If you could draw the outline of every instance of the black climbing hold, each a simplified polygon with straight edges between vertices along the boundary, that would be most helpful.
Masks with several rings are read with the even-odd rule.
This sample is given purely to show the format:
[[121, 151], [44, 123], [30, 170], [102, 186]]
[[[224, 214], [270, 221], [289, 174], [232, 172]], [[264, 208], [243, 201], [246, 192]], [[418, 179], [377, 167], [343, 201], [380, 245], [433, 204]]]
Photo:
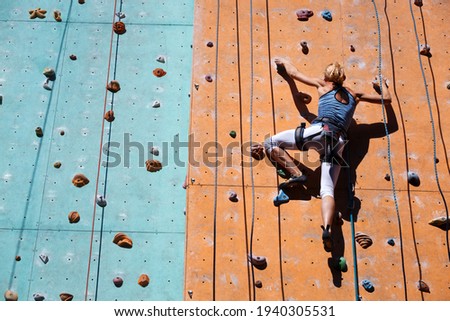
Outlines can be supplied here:
[[374, 292], [375, 289], [374, 286], [371, 281], [370, 281], [366, 279], [361, 281], [363, 282], [361, 283], [363, 287], [366, 291], [370, 293]]
[[236, 131], [232, 130], [232, 132], [231, 130], [229, 134], [232, 138], [236, 138], [237, 134]]
[[418, 175], [416, 173], [412, 172], [408, 172], [407, 177], [408, 175], [408, 180], [409, 184], [414, 185], [412, 186], [418, 187], [420, 184], [420, 179]]
[[289, 202], [289, 198], [281, 188], [279, 191], [279, 194], [275, 197], [273, 201], [274, 205], [274, 206], [278, 207], [282, 204], [284, 204]]
[[238, 198], [236, 192], [232, 191], [229, 194], [229, 200], [232, 202], [238, 202]]
[[389, 238], [391, 239], [388, 239], [387, 243], [391, 246], [394, 246], [395, 244], [395, 242], [393, 238]]
[[438, 164], [439, 163], [439, 159], [437, 158], [435, 158], [435, 163]]
[[35, 130], [35, 132], [37, 137], [43, 137], [43, 131], [41, 127], [37, 127]]
[[104, 196], [102, 195], [97, 195], [96, 200], [97, 205], [101, 207], [105, 207], [107, 204], [107, 202]]
[[193, 297], [193, 291], [192, 290], [188, 290], [188, 294], [191, 300]]
[[350, 50], [351, 52], [355, 52], [356, 50], [354, 46], [352, 45], [350, 45]]
[[428, 224], [439, 228], [445, 231], [450, 229], [450, 219], [446, 219], [448, 218], [445, 216], [440, 216], [442, 217], [437, 217], [429, 221]]
[[430, 293], [430, 291], [429, 287], [424, 281], [420, 280], [419, 279], [418, 286], [419, 291], [423, 292]]
[[212, 82], [213, 80], [212, 76], [211, 75], [207, 75], [206, 74], [205, 79], [207, 82]]
[[306, 55], [310, 52], [309, 51], [308, 45], [306, 41], [301, 41], [300, 44], [302, 48], [302, 53]]
[[21, 256], [16, 256], [15, 259], [17, 261], [21, 261]]
[[39, 257], [44, 264], [48, 263], [49, 259], [47, 255], [42, 254], [40, 255], [39, 256]]
[[258, 281], [255, 281], [255, 287], [258, 288], [262, 288], [262, 282], [260, 280], [256, 280]]
[[75, 60], [77, 60], [77, 56], [73, 54], [69, 56], [70, 59], [74, 61]]
[[430, 51], [431, 49], [429, 45], [428, 44], [424, 44], [420, 46], [420, 54], [426, 56], [430, 58], [432, 55]]
[[267, 266], [267, 261], [265, 257], [264, 256], [260, 256], [252, 255], [253, 256], [248, 255], [248, 259], [250, 263], [251, 262], [254, 267], [261, 270], [265, 269]]
[[391, 179], [389, 174], [386, 174], [384, 178], [386, 181], [390, 181]]
[[332, 15], [330, 11], [328, 10], [326, 10], [322, 12], [322, 16], [325, 20], [330, 21], [332, 21]]
[[206, 47], [210, 47], [210, 48], [214, 46], [213, 42], [209, 41], [209, 43], [208, 41], [206, 45], [208, 46]]
[[414, 3], [415, 5], [420, 7], [424, 5], [423, 4], [422, 0], [415, 0]]

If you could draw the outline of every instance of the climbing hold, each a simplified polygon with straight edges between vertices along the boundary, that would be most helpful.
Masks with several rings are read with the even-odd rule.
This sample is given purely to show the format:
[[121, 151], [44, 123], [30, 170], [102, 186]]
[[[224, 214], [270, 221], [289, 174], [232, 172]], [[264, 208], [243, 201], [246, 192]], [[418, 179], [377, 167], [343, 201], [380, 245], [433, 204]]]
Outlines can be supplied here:
[[423, 292], [430, 293], [430, 291], [429, 287], [424, 281], [420, 280], [419, 279], [418, 286], [417, 284], [419, 291]]
[[85, 2], [85, 0], [78, 0], [79, 5], [80, 4], [84, 4]]
[[289, 198], [284, 192], [281, 188], [279, 191], [279, 194], [274, 198], [273, 202], [275, 207], [281, 206], [279, 205], [287, 203], [289, 202]]
[[116, 15], [119, 19], [123, 19], [127, 17], [126, 16], [123, 12], [117, 12]]
[[150, 279], [148, 275], [146, 274], [141, 274], [138, 280], [138, 284], [143, 287], [147, 287], [149, 285]]
[[300, 9], [296, 11], [297, 19], [301, 21], [307, 21], [312, 15], [313, 17], [313, 11], [312, 11], [308, 9]]
[[415, 5], [420, 7], [424, 5], [423, 4], [422, 0], [415, 0], [414, 3]]
[[388, 239], [387, 243], [391, 246], [394, 246], [395, 244], [395, 240], [393, 238], [389, 238], [391, 239]]
[[371, 281], [370, 281], [366, 279], [364, 280], [362, 280], [362, 285], [365, 290], [370, 293], [374, 292], [375, 289], [374, 286]]
[[160, 155], [159, 154], [159, 148], [157, 147], [153, 147], [150, 149], [150, 153], [156, 156]]
[[104, 118], [106, 121], [111, 122], [115, 120], [114, 111], [112, 110], [110, 110], [105, 113]]
[[164, 56], [161, 55], [157, 57], [156, 61], [161, 63], [165, 63], [165, 61], [166, 61]]
[[389, 174], [386, 174], [384, 178], [386, 181], [390, 181], [391, 179]]
[[261, 144], [258, 143], [251, 146], [251, 156], [257, 160], [261, 160], [265, 157], [265, 153], [264, 148]]
[[61, 130], [60, 133], [61, 136], [64, 136], [65, 135], [65, 131], [63, 130]]
[[43, 137], [43, 131], [41, 127], [37, 127], [35, 130], [35, 132], [37, 137]]
[[17, 261], [21, 261], [21, 255], [20, 257], [19, 255], [15, 257], [16, 262]]
[[258, 288], [262, 288], [262, 282], [260, 280], [256, 280], [255, 283], [255, 287]]
[[339, 259], [338, 263], [338, 267], [340, 271], [345, 272], [347, 272], [348, 269], [346, 260], [345, 258], [341, 256]]
[[47, 12], [47, 11], [40, 8], [36, 8], [38, 9], [29, 10], [30, 17], [28, 18], [33, 19], [38, 18], [43, 19], [47, 16], [45, 15]]
[[208, 41], [206, 45], [208, 46], [206, 47], [210, 47], [210, 48], [214, 46], [213, 42], [209, 41], [209, 43]]
[[286, 173], [283, 169], [278, 169], [277, 172], [278, 175], [283, 178], [286, 179], [290, 178], [290, 175]]
[[232, 138], [236, 138], [237, 134], [236, 131], [232, 130], [232, 132], [231, 130], [229, 134]]
[[77, 60], [77, 56], [73, 54], [72, 53], [69, 57], [70, 59], [74, 61], [75, 60]]
[[439, 162], [439, 158], [435, 158], [435, 163], [438, 164]]
[[431, 57], [430, 46], [428, 44], [424, 44], [420, 46], [420, 54], [428, 57]]
[[357, 232], [355, 235], [355, 239], [363, 249], [365, 249], [371, 246], [373, 243], [372, 239], [366, 234], [361, 232]]
[[192, 290], [188, 290], [188, 294], [191, 300], [193, 297], [193, 291]]
[[447, 84], [447, 89], [450, 90], [450, 83]]
[[248, 259], [254, 267], [261, 270], [266, 268], [267, 266], [267, 261], [265, 257], [264, 256], [260, 256], [252, 255], [253, 256], [248, 255]]
[[104, 196], [102, 195], [97, 195], [96, 200], [97, 205], [101, 207], [105, 207], [107, 204], [107, 202]]
[[80, 220], [80, 216], [78, 212], [77, 211], [73, 211], [69, 213], [68, 218], [68, 219], [71, 224], [78, 223]]
[[441, 216], [443, 217], [438, 217], [431, 220], [427, 223], [429, 224], [436, 227], [443, 229], [443, 230], [450, 229], [450, 217], [448, 220], [446, 216]]
[[34, 293], [36, 294], [33, 294], [33, 297], [35, 301], [44, 301], [45, 299], [45, 298], [42, 294], [38, 293]]
[[324, 10], [322, 13], [322, 17], [326, 20], [328, 21], [332, 21], [332, 15], [330, 11], [328, 10]]
[[418, 187], [420, 184], [420, 179], [418, 175], [416, 173], [409, 171], [407, 175], [409, 184], [414, 185], [412, 186]]
[[44, 264], [47, 264], [49, 260], [48, 256], [44, 254], [40, 254], [39, 257]]
[[111, 80], [107, 86], [107, 90], [113, 93], [119, 92], [121, 88], [119, 82], [116, 80]]
[[54, 168], [58, 168], [57, 169], [61, 167], [62, 166], [61, 162], [56, 162], [53, 164]]
[[61, 301], [72, 301], [73, 299], [73, 295], [68, 293], [62, 293], [58, 296], [60, 296]]
[[113, 24], [113, 30], [116, 34], [121, 35], [125, 33], [126, 32], [126, 28], [124, 23], [122, 21], [118, 21]]
[[152, 105], [153, 108], [159, 108], [161, 105], [161, 103], [157, 100], [155, 100]]
[[153, 70], [153, 74], [157, 77], [162, 77], [166, 75], [167, 73], [166, 71], [161, 68], [157, 68]]
[[132, 248], [133, 244], [133, 243], [130, 237], [129, 237], [125, 234], [120, 232], [116, 234], [113, 239], [113, 243], [117, 244], [119, 246], [125, 248]]
[[146, 167], [147, 171], [152, 172], [156, 172], [162, 169], [162, 165], [160, 161], [156, 160], [147, 160], [146, 163]]
[[123, 284], [123, 280], [122, 278], [117, 276], [117, 278], [116, 276], [113, 280], [114, 285], [117, 287], [121, 287]]
[[61, 13], [59, 10], [54, 10], [53, 15], [54, 19], [58, 22], [62, 22]]
[[207, 82], [212, 82], [213, 81], [213, 77], [211, 75], [207, 75], [206, 74], [205, 79]]
[[197, 91], [199, 88], [199, 84], [195, 83], [194, 86], [194, 87]]
[[54, 69], [47, 67], [43, 69], [43, 75], [48, 78], [48, 79], [54, 81], [52, 80], [56, 79], [56, 74], [54, 70]]
[[49, 84], [49, 80], [51, 79], [47, 78], [45, 82], [44, 80], [43, 87], [45, 89], [51, 91], [52, 89], [52, 88]]
[[308, 45], [306, 41], [301, 41], [300, 44], [301, 45], [303, 54], [305, 54], [305, 55], [309, 53], [309, 50]]
[[7, 290], [6, 292], [5, 290], [4, 297], [6, 301], [18, 301], [18, 294], [15, 292], [11, 290]]
[[233, 191], [229, 192], [229, 200], [232, 202], [238, 202], [238, 200], [237, 193]]
[[81, 174], [77, 174], [73, 177], [72, 181], [73, 185], [80, 188], [88, 184], [89, 182], [89, 180], [85, 175]]
[[350, 50], [351, 52], [355, 52], [356, 50], [354, 46], [352, 45], [350, 45]]

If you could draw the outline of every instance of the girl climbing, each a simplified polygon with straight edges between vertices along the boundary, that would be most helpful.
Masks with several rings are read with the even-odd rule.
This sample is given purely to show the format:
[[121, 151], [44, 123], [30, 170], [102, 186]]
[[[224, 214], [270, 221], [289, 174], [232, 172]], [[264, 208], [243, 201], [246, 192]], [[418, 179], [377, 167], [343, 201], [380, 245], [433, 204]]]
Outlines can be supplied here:
[[266, 153], [273, 163], [282, 167], [289, 173], [290, 178], [280, 185], [280, 189], [291, 187], [306, 182], [307, 178], [300, 170], [286, 150], [298, 150], [305, 151], [311, 149], [315, 150], [320, 154], [321, 164], [320, 195], [322, 200], [321, 210], [323, 223], [321, 227], [323, 231], [322, 236], [325, 251], [330, 252], [332, 248], [331, 228], [335, 212], [334, 188], [343, 162], [342, 153], [347, 131], [351, 123], [356, 106], [361, 101], [372, 103], [390, 103], [391, 97], [385, 78], [380, 83], [376, 77], [373, 83], [374, 88], [378, 93], [367, 94], [354, 91], [344, 85], [345, 75], [343, 67], [337, 62], [329, 64], [325, 69], [323, 78], [313, 78], [305, 75], [287, 60], [280, 58], [275, 58], [278, 73], [284, 77], [288, 77], [310, 86], [316, 87], [319, 96], [318, 105], [318, 117], [313, 120], [308, 128], [303, 124], [295, 129], [283, 131], [267, 139], [264, 144]]

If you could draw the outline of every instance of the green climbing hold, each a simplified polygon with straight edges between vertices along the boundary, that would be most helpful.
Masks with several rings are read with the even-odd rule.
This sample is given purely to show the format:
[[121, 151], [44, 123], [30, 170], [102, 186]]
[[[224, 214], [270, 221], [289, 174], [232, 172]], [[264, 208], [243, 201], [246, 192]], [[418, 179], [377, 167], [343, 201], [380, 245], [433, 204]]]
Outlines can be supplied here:
[[229, 134], [232, 138], [236, 138], [237, 134], [236, 131], [232, 130], [232, 132], [231, 130]]
[[339, 270], [343, 272], [347, 272], [348, 268], [347, 266], [346, 259], [344, 257], [340, 257], [338, 262]]

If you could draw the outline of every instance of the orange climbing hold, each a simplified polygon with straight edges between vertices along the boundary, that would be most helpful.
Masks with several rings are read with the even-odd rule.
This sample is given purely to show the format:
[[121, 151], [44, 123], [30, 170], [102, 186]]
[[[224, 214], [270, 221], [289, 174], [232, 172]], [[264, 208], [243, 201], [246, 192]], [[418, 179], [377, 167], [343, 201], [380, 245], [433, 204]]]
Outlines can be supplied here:
[[149, 285], [150, 279], [148, 275], [146, 274], [141, 274], [138, 280], [138, 284], [143, 287], [147, 287]]
[[126, 32], [126, 28], [124, 23], [122, 21], [118, 21], [113, 24], [113, 29], [115, 33], [120, 35], [125, 33]]
[[121, 88], [119, 82], [116, 80], [111, 80], [107, 86], [107, 90], [113, 93], [119, 92]]
[[85, 175], [81, 174], [77, 174], [73, 177], [72, 181], [73, 185], [80, 188], [88, 184], [89, 182], [89, 180]]
[[126, 248], [132, 248], [133, 244], [132, 239], [129, 237], [124, 233], [122, 233], [120, 232], [116, 234], [113, 239], [113, 243], [114, 243], [121, 247]]
[[78, 212], [77, 211], [73, 211], [69, 213], [68, 218], [68, 219], [71, 224], [78, 223], [80, 220], [80, 216]]
[[114, 111], [112, 110], [110, 110], [105, 113], [104, 118], [106, 121], [111, 122], [115, 120]]
[[7, 290], [4, 294], [4, 297], [6, 301], [18, 301], [18, 294], [15, 292], [11, 290]]
[[73, 295], [68, 293], [62, 293], [58, 296], [60, 296], [61, 301], [72, 301], [73, 299]]
[[162, 77], [166, 75], [167, 74], [165, 70], [164, 72], [164, 69], [160, 68], [157, 68], [153, 70], [153, 74], [157, 77]]
[[147, 159], [146, 164], [147, 171], [152, 172], [156, 172], [162, 169], [162, 163], [160, 161], [156, 160], [148, 160]]

